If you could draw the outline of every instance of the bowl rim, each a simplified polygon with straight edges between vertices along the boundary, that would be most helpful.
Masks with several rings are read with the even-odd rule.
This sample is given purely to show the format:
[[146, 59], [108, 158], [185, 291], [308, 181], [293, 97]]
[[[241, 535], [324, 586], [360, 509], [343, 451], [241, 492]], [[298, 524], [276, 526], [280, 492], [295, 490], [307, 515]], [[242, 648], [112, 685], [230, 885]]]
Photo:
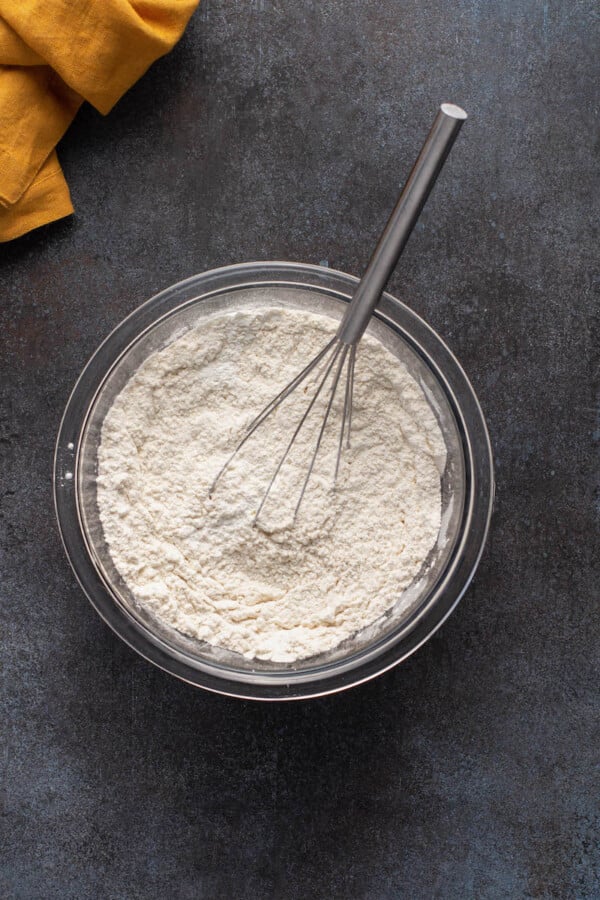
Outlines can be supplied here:
[[408, 631], [404, 627], [352, 657], [351, 666], [343, 659], [318, 668], [297, 673], [282, 671], [231, 676], [232, 670], [212, 664], [190, 664], [187, 657], [146, 629], [117, 602], [91, 552], [81, 517], [78, 490], [79, 451], [92, 409], [105, 381], [131, 345], [161, 321], [184, 306], [237, 289], [268, 286], [312, 288], [348, 302], [359, 278], [328, 267], [285, 261], [261, 261], [235, 264], [199, 273], [167, 287], [137, 307], [108, 334], [85, 365], [70, 394], [60, 424], [56, 443], [53, 471], [54, 502], [60, 535], [66, 554], [80, 587], [101, 617], [117, 635], [144, 658], [182, 680], [212, 692], [245, 699], [277, 700], [306, 699], [327, 695], [365, 682], [407, 659], [439, 629], [465, 593], [477, 569], [489, 531], [495, 492], [491, 443], [481, 407], [465, 371], [442, 339], [422, 318], [401, 301], [385, 291], [375, 315], [410, 344], [432, 372], [453, 410], [462, 440], [468, 486], [461, 535], [426, 605], [418, 609]]

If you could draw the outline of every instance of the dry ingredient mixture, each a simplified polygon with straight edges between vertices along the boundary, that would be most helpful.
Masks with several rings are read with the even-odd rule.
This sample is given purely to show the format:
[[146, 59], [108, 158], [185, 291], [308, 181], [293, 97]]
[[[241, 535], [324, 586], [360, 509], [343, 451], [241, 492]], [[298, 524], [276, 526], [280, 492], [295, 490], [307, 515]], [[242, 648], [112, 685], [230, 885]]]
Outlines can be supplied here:
[[439, 533], [441, 509], [440, 475], [445, 465], [445, 447], [439, 426], [421, 390], [402, 364], [370, 334], [365, 335], [359, 347], [356, 366], [351, 448], [344, 452], [336, 486], [332, 480], [344, 391], [340, 391], [309, 486], [295, 524], [292, 515], [323, 412], [317, 408], [254, 527], [252, 519], [281, 454], [307, 402], [307, 394], [298, 390], [245, 446], [209, 497], [210, 484], [251, 420], [330, 338], [337, 326], [329, 317], [283, 308], [257, 308], [216, 315], [146, 359], [114, 401], [102, 425], [97, 496], [103, 530], [113, 563], [136, 599], [162, 621], [181, 632], [251, 658], [287, 662], [309, 657], [335, 647], [402, 601], [401, 593], [417, 576]]

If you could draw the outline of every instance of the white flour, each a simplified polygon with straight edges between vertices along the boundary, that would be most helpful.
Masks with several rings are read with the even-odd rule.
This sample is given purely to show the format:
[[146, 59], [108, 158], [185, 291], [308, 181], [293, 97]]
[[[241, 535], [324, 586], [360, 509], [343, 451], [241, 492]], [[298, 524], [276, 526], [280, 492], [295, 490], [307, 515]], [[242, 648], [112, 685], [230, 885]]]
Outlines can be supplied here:
[[402, 591], [413, 581], [438, 536], [441, 508], [440, 476], [446, 456], [440, 429], [421, 390], [399, 361], [370, 335], [364, 336], [357, 355], [351, 449], [344, 451], [336, 488], [331, 487], [343, 391], [338, 389], [339, 400], [296, 522], [292, 527], [292, 514], [323, 410], [318, 409], [306, 434], [277, 482], [256, 527], [250, 523], [281, 453], [308, 398], [301, 389], [252, 438], [220, 481], [212, 499], [208, 488], [247, 424], [326, 342], [337, 327], [331, 318], [287, 309], [255, 309], [218, 315], [148, 358], [118, 395], [103, 424], [99, 454], [98, 501], [101, 520], [113, 562], [137, 600], [161, 620], [184, 633], [253, 658], [290, 662], [328, 650], [374, 621], [399, 600]]

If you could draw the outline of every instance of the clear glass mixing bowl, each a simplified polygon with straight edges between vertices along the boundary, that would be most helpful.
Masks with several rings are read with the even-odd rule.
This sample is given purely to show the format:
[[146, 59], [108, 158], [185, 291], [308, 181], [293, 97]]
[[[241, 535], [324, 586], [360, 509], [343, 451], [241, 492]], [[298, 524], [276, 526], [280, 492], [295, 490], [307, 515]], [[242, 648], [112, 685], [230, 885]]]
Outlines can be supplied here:
[[266, 262], [237, 265], [199, 274], [165, 290], [134, 311], [107, 338], [85, 367], [68, 401], [58, 435], [54, 471], [54, 492], [58, 521], [66, 551], [79, 583], [98, 612], [118, 635], [148, 660], [190, 683], [228, 695], [259, 699], [292, 699], [319, 696], [363, 682], [405, 659], [431, 636], [457, 604], [474, 574], [487, 536], [493, 501], [493, 470], [491, 449], [483, 415], [470, 383], [454, 356], [430, 327], [402, 303], [385, 293], [369, 328], [407, 366], [423, 390], [437, 418], [446, 443], [447, 463], [442, 478], [442, 525], [437, 542], [421, 572], [397, 605], [373, 624], [328, 653], [294, 663], [276, 663], [252, 660], [188, 637], [160, 623], [136, 601], [114, 567], [103, 536], [96, 500], [97, 453], [103, 419], [119, 391], [146, 357], [216, 312], [244, 306], [293, 306], [340, 318], [358, 280], [344, 273], [305, 264]]

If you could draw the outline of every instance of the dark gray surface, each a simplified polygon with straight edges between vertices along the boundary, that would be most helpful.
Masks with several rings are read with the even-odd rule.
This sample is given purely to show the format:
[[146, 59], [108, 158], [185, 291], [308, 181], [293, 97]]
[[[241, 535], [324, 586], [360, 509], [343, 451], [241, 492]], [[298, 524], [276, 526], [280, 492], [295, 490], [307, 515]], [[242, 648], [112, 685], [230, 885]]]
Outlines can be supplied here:
[[[595, 417], [600, 279], [598, 252], [598, 9], [595, 2], [493, 3], [408, 0], [250, 3], [206, 0], [180, 45], [129, 93], [106, 120], [85, 107], [60, 147], [77, 216], [1, 248], [2, 484], [2, 691], [6, 770], [1, 893], [9, 898], [252, 898], [386, 900], [390, 898], [600, 898], [598, 655], [598, 422]], [[491, 538], [472, 590], [439, 634], [407, 664], [360, 689], [307, 704], [255, 705], [203, 694], [150, 667], [114, 638], [82, 596], [61, 550], [51, 502], [52, 444], [67, 395], [79, 371], [102, 337], [129, 311], [160, 288], [202, 269], [240, 260], [282, 258], [321, 262], [358, 274], [441, 99], [462, 103], [471, 114], [391, 287], [443, 334], [469, 371], [488, 417], [496, 456], [499, 495]]]

